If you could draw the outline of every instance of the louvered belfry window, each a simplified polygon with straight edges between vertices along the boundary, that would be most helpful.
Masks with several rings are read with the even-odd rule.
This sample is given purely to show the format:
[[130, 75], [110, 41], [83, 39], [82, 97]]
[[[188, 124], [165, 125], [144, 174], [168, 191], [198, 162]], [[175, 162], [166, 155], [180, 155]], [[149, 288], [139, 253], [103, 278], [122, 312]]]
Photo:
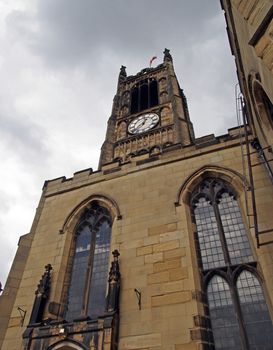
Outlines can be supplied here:
[[134, 86], [131, 91], [131, 112], [132, 114], [140, 112], [144, 110], [155, 106], [158, 105], [158, 85], [156, 80], [154, 79], [148, 79], [148, 78], [141, 81]]

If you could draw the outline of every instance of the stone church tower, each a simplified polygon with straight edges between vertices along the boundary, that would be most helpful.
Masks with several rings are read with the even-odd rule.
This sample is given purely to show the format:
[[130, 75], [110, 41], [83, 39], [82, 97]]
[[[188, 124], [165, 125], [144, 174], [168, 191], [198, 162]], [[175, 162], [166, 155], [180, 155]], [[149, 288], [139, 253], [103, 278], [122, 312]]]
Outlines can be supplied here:
[[136, 75], [127, 77], [124, 65], [121, 68], [118, 83], [117, 93], [114, 99], [111, 118], [109, 118], [106, 139], [102, 147], [100, 162], [100, 166], [115, 160], [123, 163], [137, 156], [147, 154], [150, 156], [161, 154], [163, 150], [169, 150], [175, 147], [183, 147], [192, 144], [194, 140], [193, 127], [190, 121], [186, 98], [179, 86], [177, 79], [174, 72], [173, 61], [169, 50], [165, 48], [164, 55], [164, 63], [155, 68], [146, 68]]
[[[30, 233], [22, 237], [0, 302], [2, 350], [88, 350], [137, 350], [272, 349], [273, 337], [272, 317], [273, 291], [273, 245], [259, 246], [254, 224], [258, 217], [263, 229], [273, 227], [272, 206], [273, 188], [270, 176], [255, 152], [249, 150], [249, 143], [255, 139], [248, 125], [229, 129], [227, 134], [216, 137], [212, 135], [195, 138], [189, 116], [186, 98], [178, 83], [169, 50], [165, 50], [163, 63], [154, 68], [146, 68], [133, 76], [127, 76], [124, 66], [120, 70], [117, 89], [100, 158], [99, 170], [86, 169], [75, 173], [72, 179], [60, 178], [45, 182], [41, 198]], [[255, 178], [255, 202], [253, 198], [253, 178]], [[249, 158], [255, 168], [247, 167]]]

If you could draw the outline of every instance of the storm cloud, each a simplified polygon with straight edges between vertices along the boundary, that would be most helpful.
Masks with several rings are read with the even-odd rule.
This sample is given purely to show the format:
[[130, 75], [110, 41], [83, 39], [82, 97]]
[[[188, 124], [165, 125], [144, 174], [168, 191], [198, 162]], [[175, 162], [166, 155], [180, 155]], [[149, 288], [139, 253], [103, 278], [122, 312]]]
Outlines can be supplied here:
[[0, 7], [0, 139], [1, 170], [0, 175], [0, 214], [1, 262], [0, 279], [3, 283], [14, 255], [19, 236], [29, 231], [40, 195], [44, 180], [64, 175], [70, 177], [76, 171], [89, 167], [96, 169], [115, 90], [120, 66], [126, 65], [129, 76], [148, 66], [151, 56], [158, 56], [155, 64], [161, 63], [165, 46], [171, 50], [178, 79], [188, 99], [190, 114], [197, 136], [213, 133], [218, 135], [226, 132], [227, 128], [236, 126], [234, 87], [236, 83], [234, 60], [230, 53], [223, 14], [218, 0], [172, 0], [168, 2], [161, 0], [114, 0], [27, 0], [2, 0]]

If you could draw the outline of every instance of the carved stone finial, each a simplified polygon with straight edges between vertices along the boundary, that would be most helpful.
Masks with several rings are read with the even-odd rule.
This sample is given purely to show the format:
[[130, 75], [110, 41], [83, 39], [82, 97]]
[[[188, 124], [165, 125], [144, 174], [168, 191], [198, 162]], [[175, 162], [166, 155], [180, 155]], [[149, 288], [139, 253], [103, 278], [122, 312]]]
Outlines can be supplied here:
[[111, 264], [111, 268], [109, 274], [109, 280], [108, 278], [109, 283], [113, 282], [114, 280], [115, 282], [119, 281], [120, 277], [119, 267], [118, 258], [120, 254], [117, 249], [112, 252], [114, 258], [113, 262]]
[[109, 285], [108, 292], [107, 301], [107, 305], [106, 310], [109, 312], [118, 311], [119, 307], [119, 299], [120, 279], [120, 275], [118, 258], [120, 254], [117, 249], [112, 252], [114, 259], [111, 264], [108, 281]]
[[126, 68], [126, 67], [122, 65], [120, 69], [119, 77], [124, 79], [125, 78], [127, 77]]
[[172, 57], [170, 53], [170, 50], [166, 48], [165, 49], [163, 53], [164, 53], [164, 62], [167, 61], [173, 62], [171, 61], [173, 61]]
[[50, 276], [52, 268], [51, 264], [47, 264], [45, 267], [45, 271], [38, 285], [37, 284], [37, 289], [35, 292], [36, 295], [40, 295], [44, 298], [47, 298], [49, 294], [50, 286]]
[[40, 281], [35, 292], [35, 298], [29, 323], [31, 324], [33, 323], [42, 322], [45, 309], [48, 298], [49, 298], [51, 282], [51, 272], [52, 268], [51, 264], [47, 264], [45, 267], [45, 271]]
[[118, 250], [114, 250], [112, 253], [113, 256], [115, 261], [118, 261], [118, 256], [119, 258], [120, 254]]

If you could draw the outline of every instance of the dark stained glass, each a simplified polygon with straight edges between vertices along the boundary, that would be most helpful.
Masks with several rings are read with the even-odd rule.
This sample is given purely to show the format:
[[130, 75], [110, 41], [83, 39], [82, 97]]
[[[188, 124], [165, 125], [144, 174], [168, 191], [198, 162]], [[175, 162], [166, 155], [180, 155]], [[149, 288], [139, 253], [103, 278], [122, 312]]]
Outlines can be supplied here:
[[199, 246], [203, 265], [203, 269], [207, 269], [214, 268], [225, 265], [224, 257], [217, 224], [215, 215], [214, 210], [211, 204], [202, 196], [196, 204], [196, 206], [194, 210], [196, 226], [197, 226], [198, 238]]
[[242, 216], [237, 202], [233, 197], [227, 193], [223, 193], [221, 196], [220, 201], [218, 206], [221, 218], [221, 220], [227, 244], [227, 247], [231, 264], [239, 264], [247, 262], [253, 261], [251, 250], [244, 224], [242, 220]]
[[111, 235], [111, 219], [109, 213], [105, 208], [101, 207], [96, 204], [92, 204], [91, 208], [85, 211], [80, 221], [76, 234], [75, 250], [67, 301], [67, 308], [65, 318], [69, 321], [84, 316], [96, 317], [104, 313], [105, 309], [105, 298], [107, 285], [108, 265]]
[[271, 350], [273, 347], [273, 328], [268, 309], [261, 286], [258, 280], [251, 272], [244, 270], [240, 275], [237, 281], [237, 286], [241, 307], [249, 344], [249, 350], [256, 350], [260, 349], [265, 350]]
[[89, 258], [91, 241], [92, 237], [92, 233], [87, 224], [78, 233], [76, 243], [76, 247], [74, 259], [71, 279], [68, 297], [67, 310], [66, 317], [68, 320], [72, 320], [80, 316], [82, 311], [83, 303], [83, 298], [86, 280], [86, 276], [88, 267], [88, 262]]
[[[216, 273], [208, 280], [207, 289], [207, 296], [209, 313], [213, 334], [215, 350], [268, 350], [273, 349], [273, 326], [261, 286], [254, 273], [248, 272], [255, 264], [247, 234], [243, 221], [240, 209], [234, 192], [226, 182], [219, 179], [206, 178], [198, 187], [192, 196], [191, 201], [197, 232], [198, 242], [197, 247], [199, 251], [202, 263], [201, 268], [204, 277], [209, 276], [207, 271]], [[234, 273], [241, 266], [242, 271], [236, 283]]]
[[266, 108], [266, 111], [270, 120], [271, 120], [272, 123], [273, 121], [273, 105], [271, 101], [263, 89], [262, 91], [262, 99]]
[[215, 349], [220, 350], [241, 350], [239, 329], [229, 287], [226, 281], [222, 277], [215, 275], [210, 281], [208, 285], [207, 290], [211, 322], [213, 334], [214, 339]]
[[105, 309], [105, 302], [107, 283], [108, 269], [108, 265], [110, 246], [110, 242], [111, 228], [108, 222], [104, 221], [100, 227], [96, 235], [95, 249], [94, 252], [93, 265], [89, 298], [88, 315], [94, 317], [104, 313]]

